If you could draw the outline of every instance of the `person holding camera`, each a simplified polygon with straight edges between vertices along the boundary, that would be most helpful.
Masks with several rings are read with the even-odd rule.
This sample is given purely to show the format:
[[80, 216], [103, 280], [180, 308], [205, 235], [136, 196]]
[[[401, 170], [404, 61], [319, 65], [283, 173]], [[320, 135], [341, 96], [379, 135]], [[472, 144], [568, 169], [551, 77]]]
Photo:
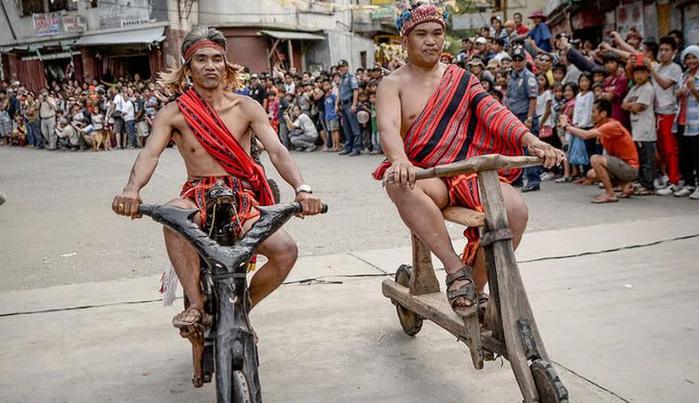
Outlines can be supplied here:
[[310, 152], [314, 151], [316, 148], [315, 143], [318, 138], [318, 132], [312, 120], [298, 105], [294, 105], [291, 111], [291, 117], [288, 112], [283, 115], [287, 126], [290, 130], [289, 135], [289, 140], [292, 145], [299, 150]]

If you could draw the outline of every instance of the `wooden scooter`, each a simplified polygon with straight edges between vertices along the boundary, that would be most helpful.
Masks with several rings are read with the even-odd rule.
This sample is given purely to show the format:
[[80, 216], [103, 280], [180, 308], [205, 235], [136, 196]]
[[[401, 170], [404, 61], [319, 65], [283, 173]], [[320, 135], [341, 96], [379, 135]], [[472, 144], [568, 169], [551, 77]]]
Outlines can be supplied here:
[[468, 316], [461, 317], [452, 310], [444, 293], [440, 292], [440, 287], [434, 272], [430, 250], [415, 234], [411, 234], [412, 244], [412, 266], [402, 264], [395, 276], [395, 280], [385, 280], [382, 285], [382, 293], [395, 304], [401, 326], [407, 335], [414, 336], [421, 330], [423, 320], [427, 318], [451, 333], [468, 346], [473, 364], [476, 369], [482, 369], [486, 360], [493, 360], [499, 355], [509, 360], [525, 402], [568, 402], [568, 393], [550, 362], [538, 330], [516, 262], [498, 174], [498, 169], [517, 168], [542, 164], [538, 157], [510, 157], [494, 154], [480, 156], [457, 162], [417, 171], [416, 178], [421, 179], [477, 173], [480, 196], [484, 213], [459, 207], [451, 207], [442, 211], [445, 220], [471, 227], [480, 227], [481, 237], [480, 244], [484, 249], [490, 292], [483, 325], [479, 320], [476, 303]]

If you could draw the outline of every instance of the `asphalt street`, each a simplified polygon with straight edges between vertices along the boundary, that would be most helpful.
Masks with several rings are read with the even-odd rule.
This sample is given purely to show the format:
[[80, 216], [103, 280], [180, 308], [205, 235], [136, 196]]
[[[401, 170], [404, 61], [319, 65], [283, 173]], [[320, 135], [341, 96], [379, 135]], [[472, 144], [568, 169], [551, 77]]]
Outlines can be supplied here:
[[[136, 277], [163, 272], [167, 264], [161, 230], [154, 222], [145, 220], [132, 221], [114, 214], [110, 209], [112, 198], [125, 184], [137, 150], [105, 152], [52, 152], [2, 147], [0, 151], [0, 190], [7, 195], [7, 202], [0, 207], [0, 255], [2, 259], [0, 291], [37, 288], [55, 285]], [[293, 154], [306, 180], [331, 208], [327, 215], [291, 220], [285, 228], [298, 243], [301, 256], [320, 255], [397, 247], [409, 245], [409, 235], [381, 186], [370, 174], [383, 157], [365, 155], [353, 157], [321, 152]], [[620, 223], [638, 220], [699, 214], [699, 201], [669, 197], [640, 197], [609, 205], [593, 205], [589, 201], [600, 189], [566, 184], [544, 183], [541, 191], [524, 195], [531, 210], [528, 231], [563, 229], [606, 223]], [[186, 174], [176, 149], [167, 149], [147, 187], [142, 192], [142, 200], [151, 203], [162, 203], [177, 196]], [[448, 223], [451, 238], [460, 239], [461, 227]], [[292, 200], [293, 193], [290, 187], [282, 185], [282, 200]], [[270, 163], [265, 163], [270, 176], [283, 183]]]

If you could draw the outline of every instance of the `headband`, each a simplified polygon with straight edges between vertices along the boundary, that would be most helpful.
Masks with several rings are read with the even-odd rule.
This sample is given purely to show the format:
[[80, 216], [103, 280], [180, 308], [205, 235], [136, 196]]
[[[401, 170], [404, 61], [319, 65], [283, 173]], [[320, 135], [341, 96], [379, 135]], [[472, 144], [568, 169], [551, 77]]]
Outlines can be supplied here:
[[225, 54], [225, 48], [218, 43], [208, 39], [204, 39], [196, 42], [196, 43], [187, 49], [184, 53], [184, 58], [185, 62], [189, 62], [194, 53], [199, 50], [203, 48], [213, 48], [222, 52]]
[[413, 28], [422, 23], [433, 22], [440, 24], [444, 28], [446, 25], [446, 20], [448, 17], [448, 13], [442, 8], [431, 4], [421, 3], [417, 3], [409, 9], [403, 11], [396, 20], [396, 26], [401, 36], [407, 36]]

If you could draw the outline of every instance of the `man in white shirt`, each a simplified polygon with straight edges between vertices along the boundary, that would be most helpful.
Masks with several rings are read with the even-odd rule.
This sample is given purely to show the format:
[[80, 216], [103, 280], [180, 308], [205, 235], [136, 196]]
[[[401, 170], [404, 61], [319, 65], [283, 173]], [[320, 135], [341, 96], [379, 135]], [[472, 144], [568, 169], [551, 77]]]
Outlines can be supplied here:
[[651, 81], [655, 91], [655, 110], [658, 128], [657, 133], [657, 146], [659, 155], [664, 162], [669, 185], [656, 191], [657, 195], [670, 195], [679, 190], [679, 183], [681, 176], [679, 166], [679, 151], [676, 139], [672, 132], [673, 121], [677, 112], [677, 99], [675, 92], [682, 81], [682, 71], [680, 66], [673, 62], [673, 58], [676, 51], [676, 42], [670, 37], [664, 37], [659, 42], [658, 63], [647, 62], [651, 75]]
[[302, 112], [299, 106], [294, 106], [291, 112], [292, 116], [295, 119], [292, 123], [290, 116], [286, 113], [284, 114], [284, 118], [290, 131], [289, 138], [292, 145], [298, 149], [308, 152], [314, 151], [316, 147], [315, 143], [318, 138], [318, 132], [313, 122], [307, 114]]
[[122, 113], [122, 117], [124, 121], [124, 126], [129, 140], [129, 144], [127, 148], [138, 148], [138, 145], [136, 135], [135, 109], [135, 105], [133, 99], [133, 90], [129, 89], [128, 88], [127, 95], [122, 104], [123, 106]]
[[114, 109], [112, 116], [113, 122], [114, 120], [113, 132], [116, 138], [117, 146], [119, 148], [124, 149], [126, 144], [126, 139], [124, 138], [125, 130], [125, 125], [123, 117], [123, 112], [126, 95], [126, 86], [121, 87], [113, 99]]

